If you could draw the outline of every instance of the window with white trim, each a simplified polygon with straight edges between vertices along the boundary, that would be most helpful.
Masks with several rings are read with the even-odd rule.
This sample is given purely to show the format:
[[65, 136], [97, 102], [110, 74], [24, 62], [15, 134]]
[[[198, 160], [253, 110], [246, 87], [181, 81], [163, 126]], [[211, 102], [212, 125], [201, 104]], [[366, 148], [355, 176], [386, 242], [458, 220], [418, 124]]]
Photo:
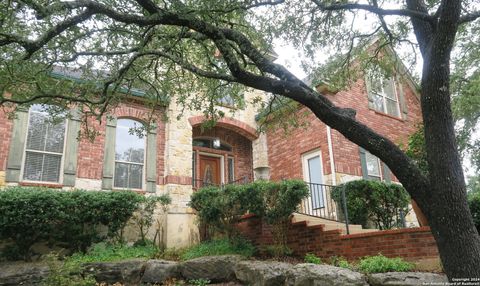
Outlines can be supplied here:
[[379, 158], [378, 158], [367, 151], [365, 153], [365, 157], [367, 169], [367, 174], [369, 179], [374, 180], [382, 180], [381, 165]]
[[114, 188], [131, 189], [143, 189], [146, 137], [142, 123], [131, 119], [118, 119], [117, 121], [115, 147], [115, 160], [114, 183]]
[[44, 105], [34, 104], [29, 110], [28, 133], [25, 148], [25, 157], [23, 167], [23, 180], [30, 181], [51, 182], [56, 183], [60, 182], [61, 172], [64, 153], [64, 146], [66, 125], [66, 121], [63, 115], [52, 117], [48, 111], [49, 107]]
[[396, 90], [396, 84], [394, 78], [388, 78], [383, 75], [376, 72], [369, 72], [367, 79], [369, 82], [369, 94], [370, 106], [374, 109], [381, 112], [391, 115], [395, 117], [400, 117], [399, 103]]

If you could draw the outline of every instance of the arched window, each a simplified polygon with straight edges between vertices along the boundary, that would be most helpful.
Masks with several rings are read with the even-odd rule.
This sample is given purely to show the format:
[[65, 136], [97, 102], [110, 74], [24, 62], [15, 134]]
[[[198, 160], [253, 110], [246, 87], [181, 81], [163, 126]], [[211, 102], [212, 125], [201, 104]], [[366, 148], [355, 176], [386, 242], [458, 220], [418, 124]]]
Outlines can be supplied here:
[[115, 161], [114, 188], [133, 189], [143, 189], [143, 184], [146, 141], [145, 131], [141, 122], [129, 119], [118, 119], [117, 121], [115, 147]]
[[49, 115], [49, 107], [42, 105], [36, 104], [30, 107], [29, 113], [28, 130], [25, 148], [25, 156], [23, 172], [23, 179], [29, 181], [54, 182], [60, 182], [61, 169], [64, 152], [64, 146], [66, 125], [66, 121], [63, 115], [60, 115], [55, 118]]

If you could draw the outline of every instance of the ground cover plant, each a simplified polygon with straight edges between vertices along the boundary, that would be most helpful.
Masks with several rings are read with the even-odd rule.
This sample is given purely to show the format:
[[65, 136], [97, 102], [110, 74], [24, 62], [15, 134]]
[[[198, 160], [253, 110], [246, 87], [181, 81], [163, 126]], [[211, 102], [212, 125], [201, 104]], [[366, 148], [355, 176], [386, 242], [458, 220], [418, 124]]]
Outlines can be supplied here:
[[207, 256], [220, 255], [233, 254], [240, 255], [246, 257], [251, 257], [256, 253], [256, 248], [249, 242], [241, 238], [237, 238], [233, 239], [224, 238], [222, 239], [217, 239], [200, 243], [200, 244], [187, 248], [180, 256], [180, 260], [187, 260], [200, 257]]
[[380, 254], [378, 255], [365, 257], [359, 260], [355, 268], [362, 272], [367, 273], [372, 273], [395, 272], [406, 272], [410, 271], [414, 269], [414, 264], [408, 262], [399, 257], [395, 258], [389, 258]]

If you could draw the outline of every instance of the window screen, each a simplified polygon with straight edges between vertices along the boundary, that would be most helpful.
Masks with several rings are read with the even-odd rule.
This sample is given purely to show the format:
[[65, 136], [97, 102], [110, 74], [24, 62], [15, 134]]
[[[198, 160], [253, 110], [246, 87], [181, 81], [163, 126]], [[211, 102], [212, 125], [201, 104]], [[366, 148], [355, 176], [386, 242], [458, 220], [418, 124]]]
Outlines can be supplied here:
[[25, 157], [23, 173], [23, 179], [30, 181], [59, 182], [60, 178], [62, 159], [63, 155], [65, 132], [65, 118], [61, 115], [54, 119], [49, 115], [47, 106], [37, 105], [33, 105], [29, 111], [29, 118], [27, 139], [25, 151]]
[[129, 119], [119, 119], [117, 121], [115, 147], [115, 162], [114, 185], [115, 188], [131, 189], [143, 189], [143, 176], [145, 149], [145, 137], [143, 125], [139, 122]]

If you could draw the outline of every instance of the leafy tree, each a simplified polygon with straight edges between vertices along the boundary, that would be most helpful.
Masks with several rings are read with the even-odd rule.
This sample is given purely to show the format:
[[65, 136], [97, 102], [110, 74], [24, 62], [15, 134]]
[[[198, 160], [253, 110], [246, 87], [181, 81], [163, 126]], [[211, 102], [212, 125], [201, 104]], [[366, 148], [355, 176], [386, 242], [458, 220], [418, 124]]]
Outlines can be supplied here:
[[[427, 217], [438, 246], [443, 265], [448, 277], [480, 277], [480, 239], [468, 208], [465, 183], [456, 141], [451, 104], [451, 76], [452, 50], [461, 55], [465, 48], [459, 40], [470, 39], [469, 43], [478, 50], [478, 35], [480, 11], [473, 0], [406, 0], [399, 3], [371, 0], [361, 3], [329, 0], [291, 1], [244, 0], [240, 1], [178, 0], [155, 1], [149, 0], [78, 0], [70, 1], [48, 0], [13, 0], [0, 3], [0, 48], [1, 52], [0, 75], [1, 104], [24, 104], [41, 101], [65, 106], [70, 102], [78, 102], [87, 115], [101, 116], [136, 87], [146, 90], [145, 103], [153, 106], [166, 102], [165, 94], [176, 96], [176, 101], [188, 108], [203, 110], [214, 119], [224, 114], [214, 107], [219, 95], [214, 92], [219, 86], [230, 84], [240, 90], [245, 86], [289, 98], [307, 107], [322, 121], [385, 162], [405, 187]], [[396, 61], [382, 62], [382, 47], [411, 47], [411, 55], [420, 55], [424, 61], [420, 83], [429, 175], [424, 175], [413, 161], [392, 142], [355, 119], [355, 110], [335, 106], [329, 99], [307, 85], [282, 66], [272, 62], [270, 43], [274, 37], [289, 40], [312, 55], [321, 48], [326, 48], [324, 55], [343, 53], [341, 79], [347, 84], [369, 65], [378, 64], [387, 69], [396, 65]], [[82, 87], [76, 80], [64, 84], [51, 74], [54, 65], [80, 66], [83, 73]], [[475, 73], [478, 57], [461, 63], [467, 77]], [[375, 49], [367, 49], [374, 37], [380, 39]], [[110, 73], [100, 73], [93, 68], [107, 69]], [[328, 70], [318, 69], [324, 76]], [[306, 67], [312, 68], [313, 59]]]

